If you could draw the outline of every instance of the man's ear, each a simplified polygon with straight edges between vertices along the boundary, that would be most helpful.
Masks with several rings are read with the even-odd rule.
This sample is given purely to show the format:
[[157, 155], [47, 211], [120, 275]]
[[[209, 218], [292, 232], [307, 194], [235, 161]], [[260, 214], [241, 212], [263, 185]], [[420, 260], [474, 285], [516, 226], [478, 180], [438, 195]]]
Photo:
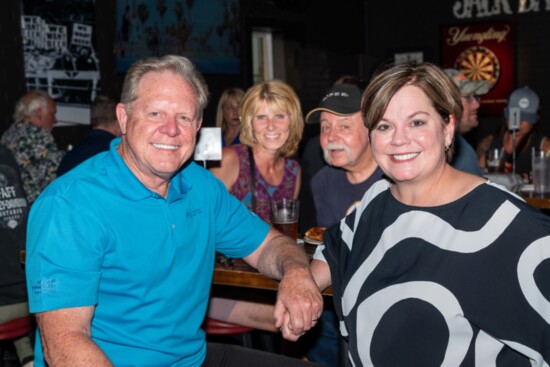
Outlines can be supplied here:
[[201, 118], [197, 120], [197, 127], [196, 131], [198, 132], [202, 125], [202, 118]]
[[124, 104], [120, 103], [118, 103], [116, 107], [116, 114], [119, 126], [123, 136], [124, 134], [125, 136], [126, 132], [128, 116], [126, 112]]

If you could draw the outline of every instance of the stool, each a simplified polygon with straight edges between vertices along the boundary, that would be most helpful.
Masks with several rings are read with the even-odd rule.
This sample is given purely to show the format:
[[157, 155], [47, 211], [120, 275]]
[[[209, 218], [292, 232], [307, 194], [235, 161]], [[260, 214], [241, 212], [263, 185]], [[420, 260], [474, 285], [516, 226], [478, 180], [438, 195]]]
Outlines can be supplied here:
[[218, 320], [207, 317], [203, 325], [205, 331], [207, 335], [241, 335], [241, 343], [243, 347], [252, 348], [252, 338], [250, 332], [254, 330], [248, 327], [232, 323], [228, 323]]
[[3, 366], [4, 358], [4, 349], [2, 343], [9, 340], [16, 339], [26, 334], [30, 333], [33, 329], [34, 325], [34, 321], [33, 316], [30, 315], [8, 321], [0, 325], [0, 367]]

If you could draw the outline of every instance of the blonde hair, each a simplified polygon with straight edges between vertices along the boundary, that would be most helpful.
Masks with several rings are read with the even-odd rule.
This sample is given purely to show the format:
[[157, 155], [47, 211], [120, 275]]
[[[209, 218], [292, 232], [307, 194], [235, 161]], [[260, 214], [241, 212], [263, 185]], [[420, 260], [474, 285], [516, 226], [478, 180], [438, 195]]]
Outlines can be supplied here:
[[223, 108], [229, 99], [234, 98], [240, 104], [244, 96], [244, 91], [239, 88], [230, 88], [225, 90], [221, 95], [218, 103], [216, 117], [216, 127], [220, 127], [222, 130], [222, 132], [226, 130], [227, 126], [227, 122], [223, 119]]
[[239, 113], [241, 120], [241, 132], [240, 139], [241, 143], [250, 147], [257, 142], [253, 132], [252, 121], [264, 100], [277, 110], [286, 112], [289, 116], [290, 123], [289, 136], [287, 140], [281, 148], [280, 155], [285, 157], [289, 157], [295, 154], [303, 134], [304, 122], [300, 101], [291, 86], [279, 80], [274, 80], [254, 85], [248, 89], [242, 101], [239, 109]]
[[[361, 105], [361, 112], [365, 125], [369, 130], [370, 135], [382, 119], [390, 101], [399, 90], [406, 85], [412, 85], [421, 89], [431, 101], [433, 107], [441, 117], [446, 126], [450, 121], [450, 117], [454, 116], [456, 124], [461, 120], [463, 111], [459, 89], [440, 67], [430, 63], [402, 63], [391, 67], [376, 74], [370, 82], [363, 95]], [[446, 156], [448, 162], [452, 157], [452, 149], [448, 149]]]

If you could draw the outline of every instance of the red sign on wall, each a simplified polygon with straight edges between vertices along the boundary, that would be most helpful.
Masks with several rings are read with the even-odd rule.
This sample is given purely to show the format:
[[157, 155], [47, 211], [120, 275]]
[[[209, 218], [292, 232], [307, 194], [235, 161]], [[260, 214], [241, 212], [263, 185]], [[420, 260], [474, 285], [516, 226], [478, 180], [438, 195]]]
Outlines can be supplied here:
[[444, 27], [442, 36], [443, 44], [443, 68], [456, 68], [461, 71], [471, 80], [488, 80], [491, 86], [490, 91], [481, 97], [480, 113], [498, 115], [503, 113], [503, 109], [506, 105], [508, 97], [514, 86], [514, 41], [511, 23], [488, 23], [483, 24], [470, 24]]

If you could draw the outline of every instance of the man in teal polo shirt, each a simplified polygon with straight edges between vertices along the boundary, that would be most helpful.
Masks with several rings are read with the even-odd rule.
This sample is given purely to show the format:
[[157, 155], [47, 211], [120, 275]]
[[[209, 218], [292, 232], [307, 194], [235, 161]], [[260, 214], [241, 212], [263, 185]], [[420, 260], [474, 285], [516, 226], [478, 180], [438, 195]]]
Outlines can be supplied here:
[[307, 256], [290, 239], [273, 230], [228, 193], [222, 184], [207, 171], [190, 161], [209, 93], [201, 76], [187, 58], [176, 56], [139, 60], [127, 73], [117, 114], [123, 136], [113, 141], [109, 152], [101, 153], [52, 183], [33, 205], [29, 221], [27, 252], [27, 279], [31, 312], [36, 313], [39, 330], [36, 347], [36, 365], [66, 366], [235, 366], [245, 364], [249, 366], [303, 365], [301, 361], [249, 349], [207, 344], [201, 325], [206, 311], [216, 250], [232, 257], [241, 257], [268, 276], [281, 280], [275, 313], [276, 325], [287, 339], [295, 340], [314, 325], [322, 310], [322, 299], [310, 273]]

